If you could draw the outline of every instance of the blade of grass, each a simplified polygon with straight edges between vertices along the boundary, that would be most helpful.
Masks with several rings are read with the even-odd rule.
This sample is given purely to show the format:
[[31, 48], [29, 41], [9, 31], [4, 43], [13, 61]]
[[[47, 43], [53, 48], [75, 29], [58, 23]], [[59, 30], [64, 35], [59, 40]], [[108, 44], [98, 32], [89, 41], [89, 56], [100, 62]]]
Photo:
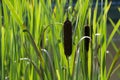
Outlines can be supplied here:
[[[115, 25], [115, 24], [111, 18], [108, 18], [114, 29]], [[120, 30], [118, 29], [117, 28], [117, 32], [120, 36]]]
[[114, 67], [120, 56], [120, 50], [119, 50], [114, 57], [111, 65], [108, 71], [107, 78], [107, 80], [109, 80], [110, 77]]
[[100, 74], [101, 72], [101, 80], [106, 80], [107, 76], [106, 78], [106, 45], [107, 47], [106, 42], [107, 38], [106, 37], [106, 29], [107, 23], [106, 25], [107, 21], [107, 14], [110, 8], [111, 3], [110, 1], [109, 5], [107, 0], [105, 0], [105, 4], [103, 10], [104, 8], [103, 15], [101, 21], [101, 25], [100, 23], [101, 29], [101, 34], [102, 32], [101, 39], [101, 46], [102, 44], [101, 51], [102, 51], [101, 54], [101, 63], [100, 67], [101, 71]]
[[111, 72], [111, 77], [119, 68], [120, 70], [120, 64]]
[[1, 54], [2, 60], [1, 58], [2, 62], [2, 78], [0, 79], [4, 80], [5, 78], [5, 71], [4, 67], [5, 61], [5, 54], [4, 56], [5, 52], [5, 41], [4, 43], [5, 39], [5, 29], [2, 25], [1, 30], [2, 35], [1, 40], [1, 44], [2, 42], [1, 47]]
[[34, 67], [36, 71], [39, 75], [41, 79], [42, 80], [43, 80], [43, 77], [41, 72], [36, 65], [31, 59], [27, 58], [20, 58], [20, 61], [27, 61], [31, 63]]
[[118, 48], [117, 47], [113, 41], [111, 41], [113, 47], [116, 53], [117, 51], [118, 53]]
[[116, 25], [115, 25], [113, 30], [109, 38], [108, 37], [107, 47], [108, 47], [113, 37], [120, 26], [120, 21], [119, 19]]
[[10, 2], [9, 0], [2, 0], [8, 7], [12, 14], [13, 18], [15, 18], [17, 22], [20, 26], [22, 26], [23, 29], [23, 23], [19, 16], [17, 14], [14, 8]]
[[42, 49], [40, 50], [44, 52], [45, 52], [49, 60], [50, 66], [52, 70], [52, 74], [53, 80], [57, 79], [56, 78], [56, 74], [53, 66], [51, 57], [47, 51], [48, 50]]
[[27, 29], [22, 32], [27, 32], [28, 34], [29, 39], [30, 38], [32, 45], [35, 50], [37, 55], [41, 62], [42, 66], [42, 68], [46, 68], [44, 67], [45, 63], [45, 62], [42, 55], [40, 51], [37, 47], [35, 43], [33, 38], [32, 37], [32, 36], [28, 30]]
[[118, 7], [118, 11], [120, 12], [120, 7]]

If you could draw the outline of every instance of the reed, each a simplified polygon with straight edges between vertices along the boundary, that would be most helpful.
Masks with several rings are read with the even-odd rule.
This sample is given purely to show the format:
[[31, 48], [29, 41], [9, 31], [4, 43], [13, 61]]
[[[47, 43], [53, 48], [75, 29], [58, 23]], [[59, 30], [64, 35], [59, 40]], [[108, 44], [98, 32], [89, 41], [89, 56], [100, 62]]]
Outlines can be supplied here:
[[[109, 10], [112, 2], [107, 0], [101, 0], [104, 4], [101, 9], [102, 10], [99, 16], [98, 13], [98, 0], [96, 2], [96, 4], [93, 11], [92, 0], [78, 0], [74, 6], [72, 0], [69, 1], [69, 7], [68, 5], [69, 13], [69, 19], [66, 19], [67, 17], [65, 10], [66, 6], [66, 0], [0, 0], [0, 80], [109, 80], [113, 73], [118, 69], [120, 65], [118, 65], [115, 69], [115, 65], [118, 60], [120, 55], [120, 51], [112, 41], [114, 35], [119, 32], [118, 29], [120, 26], [120, 19], [115, 24], [112, 19], [107, 16]], [[113, 59], [109, 68], [107, 72], [106, 67], [106, 53], [108, 46], [112, 42], [113, 46], [116, 51], [116, 55]], [[113, 31], [107, 40], [106, 34], [107, 30], [107, 20], [108, 18], [113, 27]], [[84, 27], [86, 22], [88, 19], [88, 26]], [[99, 37], [95, 35], [99, 33]], [[87, 58], [85, 54], [87, 50]], [[90, 33], [89, 31], [90, 28]]]

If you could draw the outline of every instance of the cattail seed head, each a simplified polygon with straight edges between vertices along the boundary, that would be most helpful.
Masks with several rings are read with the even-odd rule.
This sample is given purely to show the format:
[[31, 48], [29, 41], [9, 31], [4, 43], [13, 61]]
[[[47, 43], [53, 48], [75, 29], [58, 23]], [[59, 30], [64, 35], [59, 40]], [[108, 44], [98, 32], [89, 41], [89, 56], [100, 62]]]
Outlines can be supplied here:
[[67, 19], [64, 23], [64, 52], [67, 58], [68, 57], [71, 55], [72, 51], [72, 25], [70, 21], [68, 19], [67, 17]]
[[[84, 36], [90, 36], [90, 28], [87, 24], [84, 29]], [[88, 51], [89, 49], [89, 45], [90, 39], [89, 38], [85, 38], [85, 50]]]

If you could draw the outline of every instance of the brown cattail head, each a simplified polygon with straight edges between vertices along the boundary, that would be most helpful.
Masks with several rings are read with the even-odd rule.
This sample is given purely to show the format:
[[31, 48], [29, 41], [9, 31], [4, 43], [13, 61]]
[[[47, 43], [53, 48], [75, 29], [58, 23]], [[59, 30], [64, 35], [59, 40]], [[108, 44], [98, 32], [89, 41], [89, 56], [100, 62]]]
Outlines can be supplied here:
[[[84, 36], [90, 36], [90, 27], [87, 25], [86, 24], [84, 31]], [[89, 38], [85, 38], [85, 49], [88, 53], [89, 47], [89, 43], [90, 39]]]
[[64, 23], [64, 52], [67, 58], [68, 57], [71, 55], [72, 51], [72, 25], [70, 21], [68, 19], [67, 17], [67, 19]]

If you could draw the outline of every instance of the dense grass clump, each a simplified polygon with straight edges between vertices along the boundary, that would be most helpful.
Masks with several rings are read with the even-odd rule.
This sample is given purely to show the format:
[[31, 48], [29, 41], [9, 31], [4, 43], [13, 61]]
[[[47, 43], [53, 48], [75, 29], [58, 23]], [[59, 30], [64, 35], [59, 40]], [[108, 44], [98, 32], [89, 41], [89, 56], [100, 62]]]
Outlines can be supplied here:
[[[107, 16], [109, 10], [112, 2], [107, 0], [103, 0], [99, 1], [100, 2], [104, 2], [104, 5], [101, 6], [101, 11], [98, 16], [98, 1], [97, 0], [94, 9], [92, 6], [92, 0], [77, 0], [74, 6], [72, 0], [69, 0], [69, 6], [66, 0], [0, 0], [0, 80], [109, 80], [113, 73], [120, 68], [119, 64], [115, 69], [115, 65], [118, 60], [120, 56], [120, 50], [116, 46], [112, 40], [113, 37], [116, 32], [119, 32], [120, 20], [118, 20], [115, 24], [109, 16]], [[106, 52], [108, 47], [111, 41], [116, 51], [115, 57], [113, 59], [112, 63], [107, 72], [106, 67]], [[106, 35], [107, 29], [107, 21], [108, 19], [113, 26], [113, 30], [108, 39], [107, 39]], [[68, 10], [69, 19], [66, 20], [67, 16], [65, 10], [67, 4]], [[83, 27], [86, 25], [86, 21], [89, 26]], [[99, 36], [96, 34], [100, 34]]]

